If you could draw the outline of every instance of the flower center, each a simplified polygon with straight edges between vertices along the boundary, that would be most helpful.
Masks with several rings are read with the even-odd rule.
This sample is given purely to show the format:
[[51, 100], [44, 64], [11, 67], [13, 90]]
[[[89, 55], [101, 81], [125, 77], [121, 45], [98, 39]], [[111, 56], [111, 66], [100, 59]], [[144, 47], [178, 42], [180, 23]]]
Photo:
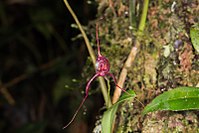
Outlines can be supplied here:
[[105, 76], [108, 72], [109, 74], [110, 66], [109, 62], [107, 58], [103, 56], [99, 56], [97, 59], [96, 64], [96, 68], [97, 74], [98, 72], [100, 76]]

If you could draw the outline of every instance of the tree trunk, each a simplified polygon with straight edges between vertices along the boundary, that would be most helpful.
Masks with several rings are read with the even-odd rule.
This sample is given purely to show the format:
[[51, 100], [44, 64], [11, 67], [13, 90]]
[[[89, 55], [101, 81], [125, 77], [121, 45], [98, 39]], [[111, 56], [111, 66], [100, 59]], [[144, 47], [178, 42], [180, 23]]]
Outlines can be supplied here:
[[[129, 55], [131, 48], [136, 46], [135, 39], [140, 45], [137, 46], [137, 53], [134, 54], [135, 58], [132, 62], [131, 66], [127, 69], [127, 75], [125, 78], [124, 88], [133, 89], [137, 95], [137, 99], [146, 105], [155, 97], [161, 93], [179, 86], [199, 86], [199, 64], [198, 62], [199, 56], [196, 50], [193, 46], [190, 37], [190, 28], [198, 24], [199, 18], [199, 5], [198, 0], [186, 1], [188, 0], [176, 1], [168, 0], [150, 1], [147, 16], [146, 28], [141, 36], [137, 30], [143, 6], [143, 1], [133, 0], [128, 1], [126, 0], [109, 0], [109, 2], [102, 0], [99, 2], [98, 13], [99, 18], [104, 18], [99, 23], [99, 37], [101, 42], [102, 54], [106, 56], [109, 59], [111, 67], [111, 71], [117, 77], [121, 76], [120, 72], [125, 66], [124, 64]], [[157, 111], [144, 116], [140, 115], [143, 107], [140, 103], [135, 100], [133, 103], [125, 103], [118, 109], [118, 113], [115, 124], [114, 132], [144, 132], [148, 133], [161, 132], [199, 132], [199, 113], [196, 111], [184, 111], [180, 112], [164, 111]]]

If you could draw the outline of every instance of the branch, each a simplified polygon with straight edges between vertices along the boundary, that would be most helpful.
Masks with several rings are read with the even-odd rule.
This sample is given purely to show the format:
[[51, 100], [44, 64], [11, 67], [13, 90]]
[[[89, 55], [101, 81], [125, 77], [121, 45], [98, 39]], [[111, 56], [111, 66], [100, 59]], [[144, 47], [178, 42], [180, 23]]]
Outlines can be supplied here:
[[[134, 42], [134, 46], [132, 48], [128, 57], [120, 74], [118, 82], [118, 85], [123, 88], [124, 87], [124, 83], [128, 72], [128, 70], [131, 66], [134, 61], [135, 58], [137, 54], [140, 47], [140, 42], [136, 39]], [[144, 0], [144, 4], [142, 12], [141, 18], [138, 29], [138, 33], [140, 33], [137, 35], [141, 35], [145, 27], [146, 19], [147, 15], [148, 7], [149, 0]], [[118, 100], [121, 94], [121, 88], [120, 90], [117, 86], [116, 88], [112, 99], [112, 103], [116, 103]]]

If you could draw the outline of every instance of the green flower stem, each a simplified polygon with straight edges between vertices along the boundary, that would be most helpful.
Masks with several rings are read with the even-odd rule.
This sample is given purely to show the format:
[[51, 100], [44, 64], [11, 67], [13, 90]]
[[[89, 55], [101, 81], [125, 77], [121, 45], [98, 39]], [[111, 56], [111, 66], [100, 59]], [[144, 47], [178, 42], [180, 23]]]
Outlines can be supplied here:
[[[96, 59], [95, 53], [94, 51], [90, 44], [89, 40], [79, 21], [77, 17], [72, 9], [69, 4], [67, 0], [64, 0], [64, 2], [67, 8], [71, 14], [79, 28], [84, 39], [87, 47], [88, 51], [93, 63], [95, 69]], [[107, 88], [104, 80], [102, 77], [99, 77], [99, 81], [101, 86], [101, 90], [105, 101], [106, 107], [110, 107], [111, 106], [111, 102], [109, 96], [107, 92]]]
[[138, 29], [138, 31], [143, 32], [143, 29], [144, 31], [146, 21], [148, 9], [149, 0], [144, 0], [143, 8], [141, 18]]

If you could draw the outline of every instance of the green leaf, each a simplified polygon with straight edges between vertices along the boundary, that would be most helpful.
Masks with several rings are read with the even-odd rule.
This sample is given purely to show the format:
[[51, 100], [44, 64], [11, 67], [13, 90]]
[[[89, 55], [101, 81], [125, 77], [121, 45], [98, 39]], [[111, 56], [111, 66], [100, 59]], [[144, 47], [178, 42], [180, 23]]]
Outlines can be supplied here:
[[129, 94], [124, 93], [120, 98], [117, 103], [116, 103], [110, 107], [107, 111], [104, 112], [102, 119], [102, 133], [111, 133], [112, 131], [112, 126], [114, 122], [117, 109], [120, 103], [124, 102], [125, 101], [129, 101], [136, 96], [135, 92], [132, 90], [127, 91]]
[[195, 50], [198, 52], [199, 52], [199, 27], [195, 26], [196, 27], [192, 27], [190, 30], [190, 33], [191, 41]]
[[105, 132], [110, 133], [111, 133], [112, 129], [113, 121], [115, 120], [115, 116], [118, 106], [118, 104], [116, 105], [112, 108], [109, 109], [105, 112], [104, 113], [102, 119], [102, 133], [107, 133]]
[[159, 110], [170, 110], [177, 111], [186, 110], [190, 110], [199, 109], [199, 88], [195, 87], [179, 87], [172, 90], [165, 92], [162, 94], [161, 94], [154, 99], [153, 100], [152, 102], [145, 107], [142, 113], [145, 114], [146, 114], [149, 112], [151, 112]]

